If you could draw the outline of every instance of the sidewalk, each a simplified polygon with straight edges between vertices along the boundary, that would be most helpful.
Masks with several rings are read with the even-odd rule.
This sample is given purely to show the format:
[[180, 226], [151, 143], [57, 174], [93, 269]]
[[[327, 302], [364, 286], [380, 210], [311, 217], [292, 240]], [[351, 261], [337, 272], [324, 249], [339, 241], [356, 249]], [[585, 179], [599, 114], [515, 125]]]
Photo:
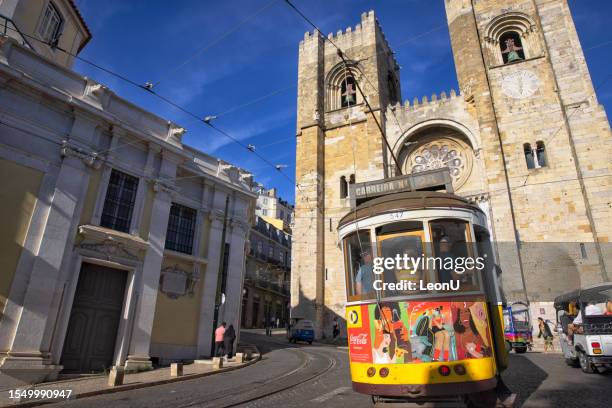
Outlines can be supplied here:
[[[533, 341], [533, 346], [530, 352], [537, 352], [544, 353], [544, 340], [536, 338], [534, 338]], [[552, 354], [562, 354], [562, 350], [557, 336], [555, 336], [553, 342], [553, 347], [554, 347], [552, 351], [548, 351], [547, 353]]]
[[[183, 364], [183, 377], [170, 377], [170, 367], [159, 368], [151, 371], [129, 374], [125, 374], [123, 385], [112, 387], [107, 385], [108, 377], [104, 374], [43, 383], [17, 388], [21, 390], [71, 390], [70, 400], [129, 390], [148, 387], [174, 382], [188, 380], [217, 374], [242, 368], [255, 363], [261, 359], [261, 354], [258, 350], [252, 354], [251, 360], [242, 363], [234, 362], [224, 362], [223, 368], [217, 369], [212, 369], [212, 360], [198, 360], [191, 364]], [[28, 399], [10, 399], [10, 390], [2, 390], [0, 394], [0, 407], [28, 407], [51, 403], [61, 402], [62, 399]], [[257, 350], [253, 345], [248, 347]]]

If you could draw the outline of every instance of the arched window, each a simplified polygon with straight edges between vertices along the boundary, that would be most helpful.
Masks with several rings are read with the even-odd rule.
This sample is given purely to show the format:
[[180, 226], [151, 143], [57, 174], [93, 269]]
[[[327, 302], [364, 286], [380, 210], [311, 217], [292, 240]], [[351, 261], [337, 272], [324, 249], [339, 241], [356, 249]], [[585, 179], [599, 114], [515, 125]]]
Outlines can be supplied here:
[[362, 76], [355, 62], [349, 61], [346, 64], [342, 62], [330, 70], [325, 79], [325, 111], [331, 111], [354, 106], [363, 103], [363, 99], [359, 91], [358, 85], [367, 93], [360, 80]]
[[546, 167], [547, 165], [547, 161], [546, 157], [545, 146], [543, 141], [537, 141], [536, 144], [536, 159], [538, 167]]
[[500, 36], [499, 44], [504, 64], [505, 64], [517, 61], [524, 60], [525, 56], [524, 51], [522, 45], [522, 41], [519, 34], [514, 31], [509, 31]]
[[349, 184], [355, 184], [355, 174], [351, 174], [349, 178]]
[[533, 169], [536, 167], [535, 164], [534, 156], [532, 148], [530, 144], [528, 143], [523, 144], [525, 160], [527, 165], [528, 170], [529, 169]]
[[489, 66], [496, 66], [520, 61], [537, 57], [543, 55], [542, 38], [537, 25], [529, 15], [519, 12], [508, 12], [493, 18], [485, 28], [483, 34], [485, 41], [485, 58]]
[[348, 186], [345, 175], [340, 178], [340, 198], [342, 199], [347, 197], [348, 193]]
[[345, 107], [354, 106], [356, 103], [356, 98], [357, 92], [356, 87], [355, 80], [352, 76], [348, 76], [341, 82], [341, 107]]

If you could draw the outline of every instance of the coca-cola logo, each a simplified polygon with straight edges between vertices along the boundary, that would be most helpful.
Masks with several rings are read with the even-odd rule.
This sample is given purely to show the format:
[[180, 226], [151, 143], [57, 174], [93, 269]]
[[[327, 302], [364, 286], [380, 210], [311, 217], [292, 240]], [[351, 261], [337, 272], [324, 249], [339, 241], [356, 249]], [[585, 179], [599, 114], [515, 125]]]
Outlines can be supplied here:
[[361, 334], [355, 335], [351, 334], [350, 337], [350, 344], [353, 345], [363, 345], [367, 344], [367, 335], [363, 333]]

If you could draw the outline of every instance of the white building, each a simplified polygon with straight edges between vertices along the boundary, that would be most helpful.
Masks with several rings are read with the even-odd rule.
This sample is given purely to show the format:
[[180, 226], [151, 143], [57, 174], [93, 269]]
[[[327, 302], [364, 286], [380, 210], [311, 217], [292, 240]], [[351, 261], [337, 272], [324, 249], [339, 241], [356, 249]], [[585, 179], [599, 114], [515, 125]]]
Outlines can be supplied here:
[[250, 173], [182, 144], [181, 138], [185, 130], [124, 100], [103, 85], [83, 77], [6, 36], [0, 42], [0, 221], [0, 386], [36, 382], [57, 378], [59, 371], [77, 373], [99, 371], [114, 364], [136, 370], [150, 368], [155, 361], [191, 360], [211, 353], [218, 279], [225, 299], [217, 317], [239, 328], [247, 236], [252, 221], [256, 197]]
[[289, 203], [278, 196], [276, 188], [266, 189], [261, 185], [258, 185], [255, 190], [258, 194], [255, 212], [257, 216], [264, 218], [265, 221], [272, 224], [279, 229], [287, 231], [293, 219], [294, 206]]

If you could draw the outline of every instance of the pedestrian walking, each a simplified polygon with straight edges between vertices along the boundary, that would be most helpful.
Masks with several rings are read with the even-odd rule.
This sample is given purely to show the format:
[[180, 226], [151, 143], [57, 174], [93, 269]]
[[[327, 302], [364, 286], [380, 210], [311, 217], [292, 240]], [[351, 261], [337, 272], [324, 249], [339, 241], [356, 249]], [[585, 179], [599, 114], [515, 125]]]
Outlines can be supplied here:
[[223, 340], [224, 346], [224, 350], [226, 357], [228, 360], [232, 358], [233, 358], [233, 344], [236, 337], [235, 329], [234, 328], [232, 324], [230, 324], [228, 328], [225, 330]]
[[333, 330], [333, 338], [335, 339], [340, 333], [338, 319], [337, 317], [334, 317]]
[[538, 338], [542, 337], [544, 340], [544, 352], [547, 352], [549, 349], [554, 350], [553, 341], [553, 335], [549, 325], [545, 322], [543, 318], [538, 317], [538, 323], [539, 331]]
[[214, 355], [215, 357], [219, 357], [223, 355], [224, 349], [223, 351], [224, 345], [224, 337], [226, 329], [226, 322], [222, 322], [222, 323], [215, 331], [215, 351]]

